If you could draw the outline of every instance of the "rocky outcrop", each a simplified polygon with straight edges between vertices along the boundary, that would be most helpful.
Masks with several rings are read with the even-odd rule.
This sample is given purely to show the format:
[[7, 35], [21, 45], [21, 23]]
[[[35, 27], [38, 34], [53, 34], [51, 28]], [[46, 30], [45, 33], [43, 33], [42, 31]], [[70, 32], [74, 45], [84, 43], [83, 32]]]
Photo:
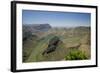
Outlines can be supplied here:
[[60, 42], [60, 39], [56, 36], [54, 36], [49, 42], [47, 49], [42, 53], [42, 55], [50, 53], [56, 50], [57, 47], [59, 42]]

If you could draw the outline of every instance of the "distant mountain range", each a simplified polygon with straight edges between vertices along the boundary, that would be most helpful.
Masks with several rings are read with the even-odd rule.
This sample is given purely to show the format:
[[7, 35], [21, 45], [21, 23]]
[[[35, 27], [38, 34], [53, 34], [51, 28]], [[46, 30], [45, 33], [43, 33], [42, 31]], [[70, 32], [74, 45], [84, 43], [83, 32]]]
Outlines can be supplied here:
[[[23, 38], [27, 38], [33, 35], [35, 35], [35, 36], [39, 34], [43, 34], [41, 33], [48, 31], [48, 30], [53, 28], [55, 27], [51, 27], [50, 24], [46, 23], [48, 24], [24, 24], [22, 25], [23, 27], [22, 26], [23, 30]], [[73, 28], [69, 28], [65, 27], [64, 28], [70, 29], [71, 32], [73, 30], [74, 32], [80, 34], [78, 33], [82, 34], [80, 33], [84, 31], [85, 32], [90, 31], [90, 27], [82, 26], [77, 26], [79, 27], [75, 27], [74, 30]], [[58, 27], [57, 26], [57, 28], [58, 28]], [[61, 28], [61, 27], [60, 26], [60, 28]]]
[[33, 33], [38, 32], [42, 32], [43, 30], [43, 32], [46, 31], [47, 31], [52, 28], [50, 25], [51, 24], [24, 24], [23, 27], [24, 32], [25, 31], [29, 31]]
[[49, 24], [23, 24], [23, 28], [22, 26], [23, 30], [23, 40], [27, 40], [25, 39], [32, 37], [34, 35], [36, 38], [38, 33], [39, 34], [47, 31], [52, 28]]

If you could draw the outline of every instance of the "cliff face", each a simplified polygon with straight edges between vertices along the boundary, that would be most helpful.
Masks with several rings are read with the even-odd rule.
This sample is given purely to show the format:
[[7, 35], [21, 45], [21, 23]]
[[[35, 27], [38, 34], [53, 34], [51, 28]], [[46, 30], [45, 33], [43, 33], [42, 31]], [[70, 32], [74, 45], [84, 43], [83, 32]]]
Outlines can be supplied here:
[[30, 37], [34, 34], [35, 36], [39, 33], [45, 32], [52, 28], [49, 24], [23, 24], [23, 28], [22, 26], [23, 30], [23, 39], [26, 39]]

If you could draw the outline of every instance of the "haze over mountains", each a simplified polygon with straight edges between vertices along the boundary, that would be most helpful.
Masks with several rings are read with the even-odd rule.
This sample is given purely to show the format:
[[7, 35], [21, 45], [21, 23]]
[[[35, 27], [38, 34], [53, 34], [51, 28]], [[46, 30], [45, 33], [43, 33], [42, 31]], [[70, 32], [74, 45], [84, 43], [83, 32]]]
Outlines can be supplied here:
[[25, 30], [33, 32], [46, 31], [47, 31], [52, 28], [68, 28], [66, 29], [70, 28], [74, 28], [78, 29], [85, 30], [88, 28], [90, 28], [90, 26], [82, 26], [70, 27], [52, 27], [50, 24], [46, 23], [44, 24], [23, 24], [23, 31], [25, 28]]
[[46, 31], [50, 29], [51, 28], [53, 28], [48, 24], [25, 24], [24, 26], [23, 24], [23, 29], [33, 32], [44, 31]]
[[[75, 31], [73, 32], [78, 31], [86, 31], [86, 32], [90, 30], [90, 27], [88, 26], [82, 26], [72, 27], [52, 27], [50, 24], [46, 23], [44, 24], [23, 24], [23, 38], [29, 37], [30, 36], [34, 34], [35, 35], [39, 35], [45, 32], [46, 32], [51, 29], [51, 30], [58, 29], [64, 29], [65, 28], [67, 31], [67, 29], [71, 31]], [[77, 32], [80, 33], [82, 32]]]

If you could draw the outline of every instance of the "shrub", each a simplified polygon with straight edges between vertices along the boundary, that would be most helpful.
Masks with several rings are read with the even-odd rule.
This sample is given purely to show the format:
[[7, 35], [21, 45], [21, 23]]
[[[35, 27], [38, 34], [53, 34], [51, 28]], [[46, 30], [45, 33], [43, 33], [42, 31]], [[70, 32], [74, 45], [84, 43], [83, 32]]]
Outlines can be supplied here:
[[65, 60], [83, 60], [88, 58], [85, 53], [86, 52], [83, 52], [79, 50], [71, 50], [67, 56], [65, 56]]

